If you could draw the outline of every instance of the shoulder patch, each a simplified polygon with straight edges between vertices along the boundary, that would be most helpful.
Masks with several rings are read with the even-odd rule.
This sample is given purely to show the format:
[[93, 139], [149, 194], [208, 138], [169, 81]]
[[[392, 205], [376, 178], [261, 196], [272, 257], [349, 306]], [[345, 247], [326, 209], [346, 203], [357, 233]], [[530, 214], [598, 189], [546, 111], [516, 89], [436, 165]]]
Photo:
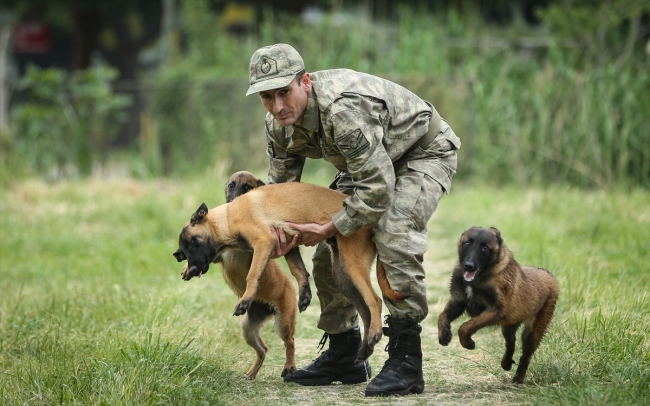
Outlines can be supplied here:
[[370, 145], [360, 128], [358, 128], [341, 136], [336, 139], [336, 144], [345, 157], [349, 159], [357, 158], [368, 150]]

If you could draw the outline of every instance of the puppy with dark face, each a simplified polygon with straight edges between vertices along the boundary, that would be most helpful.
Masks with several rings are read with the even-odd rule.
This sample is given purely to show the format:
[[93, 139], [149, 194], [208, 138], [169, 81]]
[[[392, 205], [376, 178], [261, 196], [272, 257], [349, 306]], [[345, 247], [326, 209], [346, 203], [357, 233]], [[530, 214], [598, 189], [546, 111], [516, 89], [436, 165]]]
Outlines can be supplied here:
[[522, 353], [516, 373], [512, 379], [512, 383], [522, 384], [532, 356], [538, 347], [552, 319], [559, 292], [559, 287], [554, 277], [545, 269], [519, 265], [503, 242], [500, 232], [495, 228], [485, 229], [478, 227], [473, 227], [463, 233], [458, 243], [459, 260], [454, 269], [451, 279], [450, 298], [438, 320], [438, 331], [439, 343], [445, 347], [452, 339], [451, 322], [467, 311], [471, 319], [460, 326], [458, 333], [460, 342], [463, 347], [470, 350], [475, 348], [475, 343], [471, 337], [478, 330], [487, 326], [500, 326], [506, 343], [505, 350], [501, 363], [503, 369], [509, 371], [515, 362], [512, 358], [515, 350], [516, 334], [519, 327], [523, 324], [522, 340]]
[[225, 186], [224, 190], [227, 203], [232, 202], [237, 197], [257, 188], [266, 185], [263, 181], [250, 172], [244, 171], [239, 171], [232, 174]]
[[[302, 312], [309, 306], [312, 296], [309, 281], [310, 274], [307, 271], [299, 251], [298, 246], [290, 251], [284, 256], [289, 266], [289, 268], [296, 280], [299, 288], [299, 311]], [[231, 175], [225, 185], [224, 190], [227, 203], [232, 202], [234, 199], [255, 189], [265, 185], [263, 181], [248, 171], [238, 171]]]

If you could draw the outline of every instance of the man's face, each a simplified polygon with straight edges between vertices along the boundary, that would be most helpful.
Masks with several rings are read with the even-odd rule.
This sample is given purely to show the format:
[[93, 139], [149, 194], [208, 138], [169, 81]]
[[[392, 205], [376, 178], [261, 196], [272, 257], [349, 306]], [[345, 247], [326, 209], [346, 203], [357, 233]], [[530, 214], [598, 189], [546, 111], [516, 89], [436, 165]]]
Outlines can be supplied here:
[[311, 83], [309, 73], [304, 73], [299, 83], [296, 78], [288, 85], [282, 88], [258, 92], [264, 106], [273, 116], [281, 127], [286, 127], [295, 124], [301, 124], [303, 119], [308, 99], [308, 94], [311, 88]]

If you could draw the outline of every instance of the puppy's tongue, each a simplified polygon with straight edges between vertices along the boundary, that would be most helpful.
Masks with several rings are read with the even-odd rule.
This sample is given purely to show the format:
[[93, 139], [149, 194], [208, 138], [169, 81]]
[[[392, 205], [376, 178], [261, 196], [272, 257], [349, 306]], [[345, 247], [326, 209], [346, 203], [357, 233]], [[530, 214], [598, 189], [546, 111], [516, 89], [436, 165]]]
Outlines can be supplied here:
[[470, 282], [474, 279], [476, 275], [476, 271], [470, 272], [466, 271], [465, 273], [464, 271], [464, 277], [465, 281]]

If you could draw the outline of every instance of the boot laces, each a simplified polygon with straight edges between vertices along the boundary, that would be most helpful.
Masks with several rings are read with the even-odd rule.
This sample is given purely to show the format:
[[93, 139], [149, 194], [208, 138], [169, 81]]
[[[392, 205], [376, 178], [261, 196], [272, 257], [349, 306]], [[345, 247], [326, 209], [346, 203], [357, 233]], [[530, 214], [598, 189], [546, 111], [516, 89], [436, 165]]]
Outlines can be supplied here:
[[408, 343], [407, 341], [401, 341], [400, 338], [402, 334], [409, 330], [403, 330], [396, 333], [392, 333], [386, 346], [383, 350], [389, 352], [389, 358], [386, 360], [382, 370], [387, 369], [397, 370], [402, 363], [406, 355], [406, 347]]
[[324, 333], [324, 334], [319, 342], [318, 346], [317, 344], [318, 352], [322, 354], [320, 354], [317, 358], [313, 360], [315, 363], [319, 364], [323, 362], [327, 362], [333, 354], [332, 353], [330, 348], [327, 349], [321, 353], [327, 341], [329, 337], [329, 333]]
[[320, 341], [317, 347], [318, 347], [318, 352], [321, 352], [325, 345], [329, 337], [329, 334], [325, 332]]

